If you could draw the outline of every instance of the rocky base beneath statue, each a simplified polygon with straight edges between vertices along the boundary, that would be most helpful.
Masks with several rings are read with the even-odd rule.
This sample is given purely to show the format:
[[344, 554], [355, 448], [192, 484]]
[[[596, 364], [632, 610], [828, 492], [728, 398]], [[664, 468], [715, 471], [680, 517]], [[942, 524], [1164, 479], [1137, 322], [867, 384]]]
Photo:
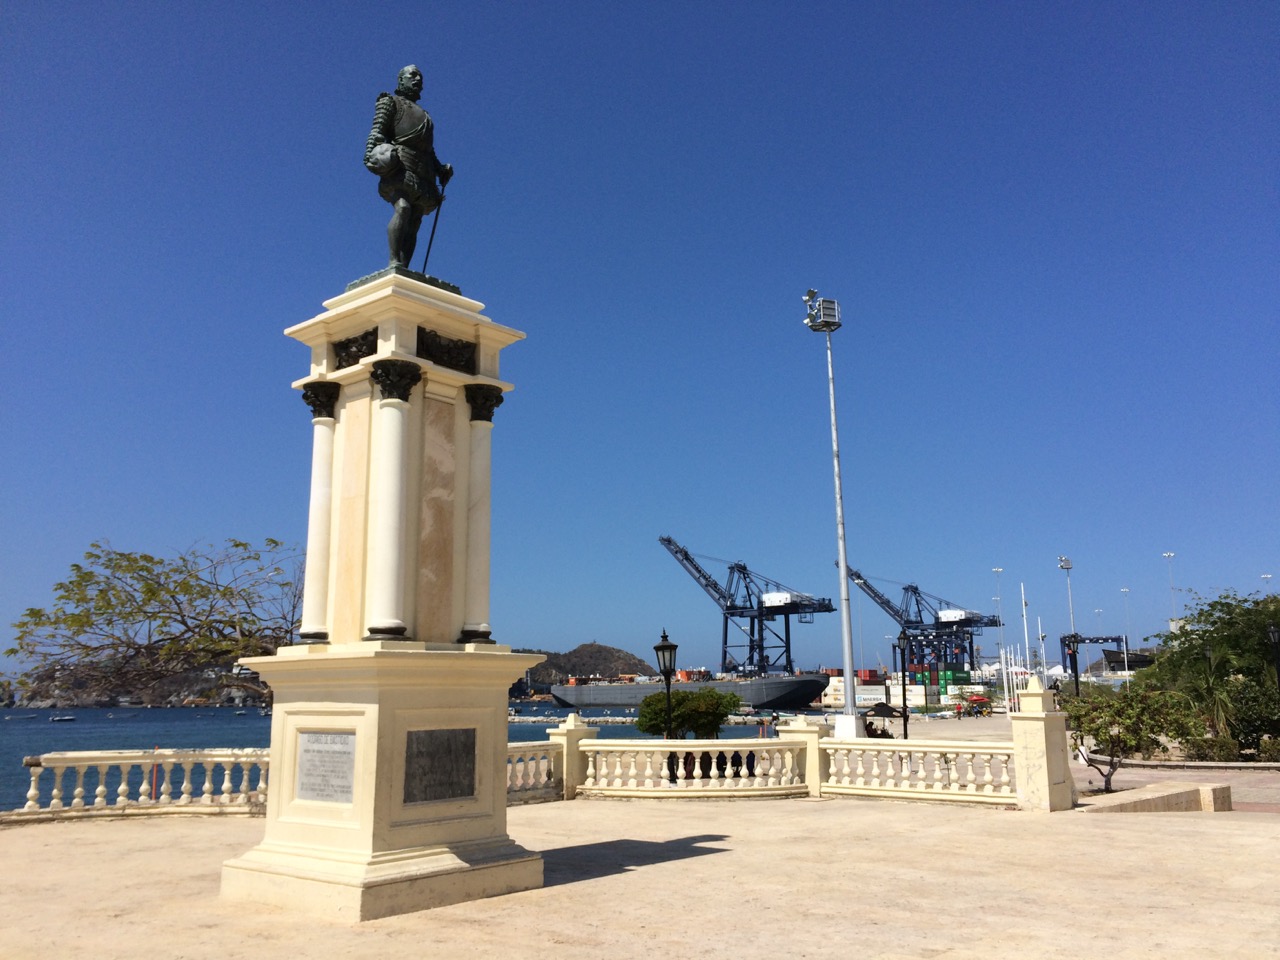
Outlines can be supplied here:
[[344, 292], [348, 292], [381, 278], [393, 274], [415, 280], [460, 296], [462, 290], [456, 285], [430, 275], [399, 266], [389, 266], [379, 271], [359, 278], [347, 284]]

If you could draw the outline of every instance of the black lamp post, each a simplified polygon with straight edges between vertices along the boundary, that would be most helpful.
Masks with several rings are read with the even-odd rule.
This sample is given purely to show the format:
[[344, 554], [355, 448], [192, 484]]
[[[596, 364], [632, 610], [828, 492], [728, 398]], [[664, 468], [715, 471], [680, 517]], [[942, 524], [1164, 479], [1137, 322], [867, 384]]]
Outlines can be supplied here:
[[675, 670], [676, 654], [678, 645], [670, 641], [664, 629], [662, 633], [660, 642], [654, 646], [655, 655], [659, 671], [664, 680], [666, 697], [665, 738], [671, 739], [672, 712], [671, 707], [671, 683]]
[[907, 665], [910, 649], [910, 642], [907, 634], [904, 629], [897, 638], [897, 643], [900, 653], [900, 668], [902, 696], [903, 737], [904, 741], [908, 738], [908, 720], [909, 712], [907, 700]]

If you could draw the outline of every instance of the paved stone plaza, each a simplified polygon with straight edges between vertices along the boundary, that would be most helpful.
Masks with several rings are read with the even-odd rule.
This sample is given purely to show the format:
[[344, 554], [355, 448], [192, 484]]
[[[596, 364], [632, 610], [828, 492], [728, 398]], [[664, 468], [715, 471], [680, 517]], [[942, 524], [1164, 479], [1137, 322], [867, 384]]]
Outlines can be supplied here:
[[[94, 820], [8, 826], [0, 830], [7, 868], [0, 889], [0, 958], [22, 960], [84, 953], [104, 960], [148, 955], [226, 960], [431, 957], [668, 958], [698, 957], [875, 958], [1280, 957], [1280, 817], [1273, 812], [1084, 815], [1074, 812], [1043, 814], [937, 804], [835, 799], [772, 801], [573, 801], [512, 808], [508, 817], [512, 839], [545, 857], [545, 888], [352, 926], [222, 900], [218, 895], [221, 864], [261, 840], [264, 821], [253, 819]], [[950, 721], [912, 727], [916, 737], [998, 737], [1007, 720]], [[1247, 775], [1254, 800], [1280, 811], [1280, 773]], [[1156, 779], [1143, 771], [1121, 774], [1137, 783]], [[1204, 779], [1239, 781], [1235, 774]]]

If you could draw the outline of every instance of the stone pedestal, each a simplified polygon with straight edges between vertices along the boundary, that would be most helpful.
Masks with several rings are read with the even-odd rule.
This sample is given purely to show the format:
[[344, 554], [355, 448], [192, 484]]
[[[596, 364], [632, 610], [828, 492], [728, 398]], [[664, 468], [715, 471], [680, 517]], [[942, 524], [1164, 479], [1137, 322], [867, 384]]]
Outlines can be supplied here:
[[542, 858], [516, 845], [506, 833], [507, 695], [510, 685], [543, 659], [492, 642], [489, 620], [490, 446], [493, 413], [509, 386], [498, 379], [498, 351], [524, 335], [480, 315], [481, 304], [399, 273], [387, 272], [325, 303], [326, 312], [285, 332], [311, 348], [311, 375], [296, 383], [313, 413], [310, 508], [301, 634], [306, 643], [240, 662], [261, 674], [274, 693], [268, 801], [264, 842], [223, 866], [222, 895], [350, 920], [365, 920], [542, 886]]
[[434, 643], [488, 641], [490, 493], [490, 450], [494, 413], [511, 385], [499, 380], [499, 352], [525, 335], [481, 315], [481, 303], [392, 271], [326, 302], [326, 312], [284, 332], [311, 348], [311, 375], [296, 382], [312, 411], [314, 435], [302, 639], [339, 644], [381, 637], [400, 637]]

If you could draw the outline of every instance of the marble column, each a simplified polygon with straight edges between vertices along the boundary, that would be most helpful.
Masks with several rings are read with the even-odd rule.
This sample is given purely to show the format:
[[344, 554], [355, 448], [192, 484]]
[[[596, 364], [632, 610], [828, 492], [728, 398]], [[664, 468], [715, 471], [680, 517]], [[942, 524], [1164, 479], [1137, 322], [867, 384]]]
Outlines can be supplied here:
[[327, 613], [332, 504], [332, 489], [335, 410], [340, 391], [339, 384], [322, 381], [314, 381], [303, 386], [302, 397], [311, 409], [313, 420], [313, 447], [304, 586], [300, 638], [305, 643], [326, 643], [329, 638]]
[[503, 401], [502, 388], [490, 385], [475, 384], [464, 387], [471, 414], [469, 437], [470, 479], [467, 509], [467, 530], [464, 614], [464, 626], [458, 642], [492, 642], [489, 622], [491, 519], [491, 445], [492, 421], [495, 410]]
[[406, 453], [409, 423], [409, 400], [412, 388], [422, 380], [422, 369], [414, 362], [402, 360], [379, 360], [372, 365], [370, 377], [381, 393], [375, 409], [375, 452], [371, 480], [373, 499], [369, 530], [370, 550], [367, 629], [371, 639], [405, 636], [407, 630], [404, 607], [406, 567], [405, 542], [407, 495], [407, 472]]

